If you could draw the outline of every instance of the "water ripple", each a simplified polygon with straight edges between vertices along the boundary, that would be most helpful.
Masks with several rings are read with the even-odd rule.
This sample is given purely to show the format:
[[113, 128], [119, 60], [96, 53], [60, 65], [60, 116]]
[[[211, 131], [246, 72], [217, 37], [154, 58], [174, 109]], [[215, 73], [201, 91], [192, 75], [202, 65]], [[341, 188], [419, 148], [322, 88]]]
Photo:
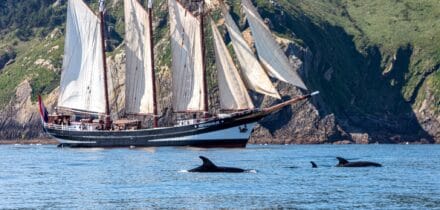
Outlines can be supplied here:
[[[288, 145], [274, 146], [270, 145], [250, 146], [246, 149], [149, 148], [119, 149], [81, 149], [57, 148], [53, 146], [8, 145], [0, 147], [0, 208], [29, 208], [33, 209], [62, 208], [97, 208], [101, 209], [128, 208], [170, 208], [205, 209], [217, 208], [250, 209], [272, 208], [305, 209], [438, 209], [440, 205], [440, 181], [439, 177], [440, 165], [440, 145]], [[184, 172], [201, 164], [200, 155], [207, 156], [219, 165], [255, 170], [256, 173], [227, 174], [221, 173], [186, 173]], [[334, 167], [337, 163], [336, 156], [341, 156], [351, 160], [367, 160], [381, 163], [385, 167], [377, 168], [340, 168]], [[318, 168], [311, 168], [310, 160], [318, 163]]]

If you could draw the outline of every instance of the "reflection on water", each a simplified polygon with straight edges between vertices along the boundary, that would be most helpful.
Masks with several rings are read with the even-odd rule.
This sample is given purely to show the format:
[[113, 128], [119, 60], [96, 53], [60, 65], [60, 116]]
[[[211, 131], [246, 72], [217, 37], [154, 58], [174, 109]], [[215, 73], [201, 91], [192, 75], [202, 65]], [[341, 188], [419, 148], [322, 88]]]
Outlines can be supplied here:
[[[174, 208], [288, 208], [315, 209], [319, 208], [406, 209], [431, 209], [440, 207], [440, 145], [328, 145], [250, 146], [245, 149], [152, 148], [83, 149], [56, 148], [55, 146], [27, 145], [6, 145], [0, 147], [0, 208]], [[201, 164], [200, 155], [208, 157], [218, 165], [250, 169], [254, 169], [256, 173], [187, 173], [183, 172]], [[367, 160], [381, 163], [384, 167], [360, 168], [335, 168], [337, 155], [352, 160]], [[318, 164], [318, 168], [311, 168], [310, 160]]]
[[136, 148], [136, 150], [145, 151], [149, 153], [155, 153], [156, 151], [156, 147], [138, 147], [140, 148]]

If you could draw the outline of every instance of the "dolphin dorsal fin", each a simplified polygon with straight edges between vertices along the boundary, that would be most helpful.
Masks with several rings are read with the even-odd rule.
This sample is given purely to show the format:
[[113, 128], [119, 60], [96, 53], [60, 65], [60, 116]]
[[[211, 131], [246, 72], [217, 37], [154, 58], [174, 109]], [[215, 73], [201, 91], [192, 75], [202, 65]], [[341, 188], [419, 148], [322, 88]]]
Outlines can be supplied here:
[[207, 158], [203, 156], [199, 156], [200, 160], [201, 158], [203, 162], [202, 166], [206, 168], [216, 167], [216, 165], [211, 161]]
[[343, 164], [342, 165], [349, 163], [350, 162], [345, 159], [341, 157], [335, 157], [339, 160], [339, 164]]
[[312, 163], [312, 168], [317, 168], [318, 167], [314, 161], [310, 161], [311, 165]]

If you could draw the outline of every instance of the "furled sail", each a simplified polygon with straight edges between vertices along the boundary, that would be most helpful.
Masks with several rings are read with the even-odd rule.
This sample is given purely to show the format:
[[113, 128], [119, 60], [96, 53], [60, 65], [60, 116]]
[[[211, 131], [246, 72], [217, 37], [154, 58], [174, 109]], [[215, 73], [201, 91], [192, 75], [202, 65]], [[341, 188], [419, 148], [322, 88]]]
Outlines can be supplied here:
[[153, 82], [152, 79], [153, 63], [150, 49], [151, 43], [150, 34], [149, 16], [147, 12], [137, 0], [124, 0], [125, 16], [125, 28], [126, 32], [125, 36], [126, 54], [126, 91], [125, 93], [126, 101], [125, 105], [126, 113], [135, 114], [154, 114]]
[[192, 14], [183, 7], [180, 3], [175, 0], [168, 0], [169, 7], [170, 21], [171, 46], [172, 56], [172, 71], [173, 85], [172, 89], [173, 93], [173, 107], [175, 112], [198, 111], [205, 111], [204, 98], [206, 93], [204, 93], [203, 78], [202, 46], [200, 21]]
[[211, 25], [213, 33], [216, 59], [216, 63], [218, 74], [218, 82], [220, 97], [220, 104], [222, 109], [227, 110], [235, 110], [254, 109], [254, 106], [247, 92], [247, 90], [235, 66], [227, 48], [223, 40], [221, 35], [216, 26], [214, 22], [211, 19]]
[[99, 19], [82, 0], [69, 0], [68, 3], [65, 44], [63, 66], [63, 70], [61, 78], [60, 93], [57, 106], [66, 108], [101, 113], [105, 113], [105, 102], [104, 79], [102, 54], [102, 50], [100, 24], [101, 24]]
[[223, 7], [223, 12], [225, 20], [225, 24], [228, 30], [234, 50], [241, 67], [243, 80], [244, 80], [247, 87], [248, 88], [256, 92], [274, 97], [279, 99], [280, 97], [276, 89], [272, 84], [266, 73], [255, 56], [253, 52], [247, 44], [242, 35], [239, 29], [232, 18], [228, 11]]
[[266, 69], [270, 74], [272, 76], [284, 82], [290, 83], [302, 89], [307, 90], [307, 89], [303, 82], [296, 72], [289, 63], [288, 59], [278, 44], [275, 40], [270, 31], [263, 21], [261, 17], [258, 13], [256, 9], [249, 0], [242, 0], [242, 4], [255, 41], [255, 43], [258, 54], [259, 59]]

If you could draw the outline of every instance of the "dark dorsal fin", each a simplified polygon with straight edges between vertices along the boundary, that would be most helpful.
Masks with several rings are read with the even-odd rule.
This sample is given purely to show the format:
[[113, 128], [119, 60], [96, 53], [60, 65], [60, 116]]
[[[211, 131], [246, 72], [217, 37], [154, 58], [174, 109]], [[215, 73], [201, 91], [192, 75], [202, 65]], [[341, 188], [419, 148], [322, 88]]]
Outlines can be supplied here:
[[314, 161], [310, 161], [311, 165], [312, 163], [312, 168], [317, 168], [318, 167]]
[[339, 163], [340, 164], [345, 165], [343, 164], [347, 164], [350, 162], [345, 159], [341, 157], [335, 157], [338, 159]]
[[217, 166], [211, 161], [207, 158], [203, 156], [199, 156], [200, 160], [201, 158], [203, 162], [202, 167], [206, 168], [210, 168], [215, 167]]

